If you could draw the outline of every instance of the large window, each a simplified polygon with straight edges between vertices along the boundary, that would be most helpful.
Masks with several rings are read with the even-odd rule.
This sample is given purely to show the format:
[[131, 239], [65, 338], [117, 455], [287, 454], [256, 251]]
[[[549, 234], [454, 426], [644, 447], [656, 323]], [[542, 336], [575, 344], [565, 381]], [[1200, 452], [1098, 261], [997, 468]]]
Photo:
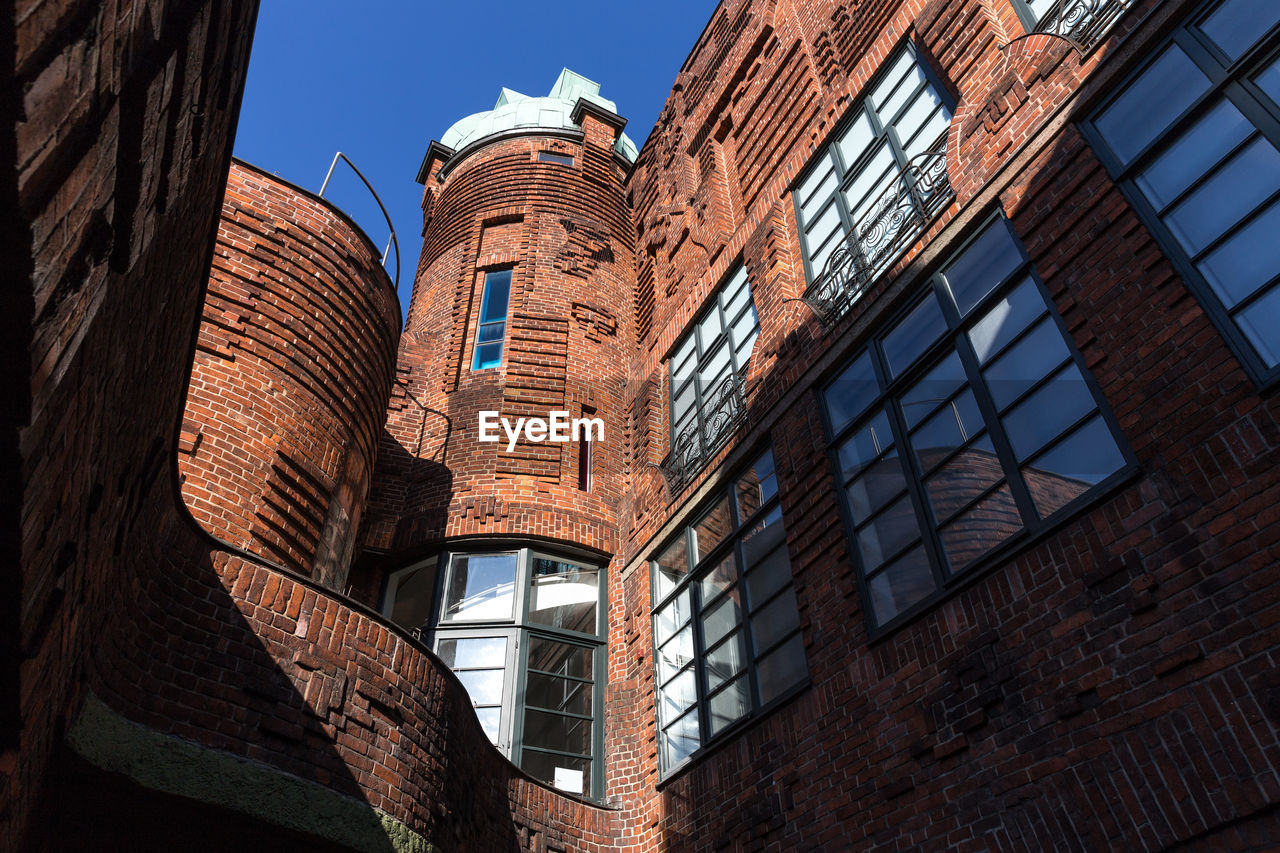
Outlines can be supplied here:
[[676, 346], [669, 361], [672, 459], [686, 475], [695, 470], [725, 442], [737, 424], [737, 418], [744, 413], [741, 380], [759, 332], [759, 324], [745, 267], [739, 264], [718, 289], [712, 302]]
[[875, 630], [890, 627], [942, 595], [1002, 547], [1044, 529], [1124, 469], [1128, 459], [1093, 381], [1003, 217], [987, 225], [924, 289], [920, 299], [875, 338], [823, 391], [864, 600]]
[[605, 675], [605, 584], [601, 567], [524, 547], [505, 550], [448, 553], [390, 575], [384, 600], [384, 612], [408, 629], [422, 629], [440, 658], [454, 671], [467, 689], [485, 734], [515, 763], [539, 780], [566, 791], [599, 798], [603, 790], [601, 721]]
[[1088, 130], [1098, 152], [1209, 313], [1255, 378], [1263, 384], [1280, 378], [1280, 222], [1280, 4], [1270, 0], [1229, 0], [1208, 7], [1175, 33], [1170, 41], [1092, 117]]
[[874, 271], [882, 271], [895, 259], [896, 249], [905, 248], [905, 239], [918, 232], [925, 209], [945, 184], [945, 162], [940, 144], [950, 123], [953, 104], [912, 44], [907, 44], [889, 59], [884, 70], [837, 137], [819, 157], [794, 193], [808, 279], [812, 282], [823, 271], [832, 252], [845, 243]]
[[473, 371], [501, 366], [512, 277], [512, 269], [490, 270], [484, 276], [481, 306], [473, 359]]
[[766, 451], [691, 525], [687, 527], [651, 562], [653, 593], [653, 635], [661, 766], [666, 773], [704, 745], [727, 732], [735, 723], [782, 700], [807, 679], [806, 661], [777, 491], [772, 451]]

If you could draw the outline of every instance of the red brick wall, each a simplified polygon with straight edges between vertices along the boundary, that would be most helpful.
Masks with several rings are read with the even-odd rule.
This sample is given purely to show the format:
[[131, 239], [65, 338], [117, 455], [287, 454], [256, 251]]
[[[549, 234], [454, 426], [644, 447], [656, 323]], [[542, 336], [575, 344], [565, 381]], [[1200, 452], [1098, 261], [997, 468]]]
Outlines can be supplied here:
[[0, 700], [17, 708], [16, 726], [7, 714], [0, 766], [0, 848], [31, 849], [34, 808], [51, 781], [51, 761], [94, 666], [98, 640], [111, 623], [124, 615], [138, 574], [134, 559], [155, 533], [149, 501], [166, 486], [176, 453], [176, 426], [189, 368], [193, 330], [205, 281], [253, 29], [256, 2], [82, 2], [47, 0], [8, 5], [13, 25], [0, 27], [4, 112], [2, 176], [6, 296], [4, 337], [20, 350], [7, 365], [20, 406], [3, 408], [17, 420], [21, 475], [5, 487], [18, 501], [4, 507], [5, 534], [21, 544], [21, 562], [5, 576], [1, 622], [13, 628], [17, 647], [0, 650], [17, 675], [0, 683]]
[[398, 302], [375, 247], [348, 219], [321, 199], [245, 164], [234, 163], [230, 172], [184, 417], [180, 463], [184, 498], [196, 519], [214, 536], [341, 590], [345, 582], [390, 389], [399, 319]]
[[[428, 179], [424, 245], [398, 362], [398, 371], [373, 490], [364, 544], [395, 555], [460, 535], [533, 535], [613, 553], [617, 550], [616, 513], [627, 473], [623, 393], [633, 337], [630, 302], [635, 280], [634, 233], [622, 188], [623, 171], [611, 151], [614, 130], [589, 115], [584, 119], [593, 129], [585, 141], [523, 136], [489, 144], [452, 165], [443, 181]], [[578, 445], [522, 441], [510, 454], [505, 440], [491, 445], [478, 442], [478, 411], [493, 410], [512, 420], [567, 409], [572, 417], [597, 416], [604, 421], [605, 440], [595, 447], [591, 492], [578, 489]], [[502, 367], [473, 372], [471, 364], [482, 293], [482, 271], [502, 267], [514, 268]], [[573, 166], [537, 161], [537, 153], [546, 149], [575, 157]]]
[[[629, 396], [635, 457], [655, 461], [667, 450], [664, 357], [739, 256], [750, 274], [762, 329], [747, 377], [750, 423], [691, 486], [671, 496], [656, 474], [636, 470], [621, 521], [625, 553], [621, 598], [611, 598], [611, 730], [618, 731], [610, 776], [626, 806], [619, 823], [619, 849], [858, 849], [888, 847], [1041, 849], [1058, 845], [1162, 847], [1193, 839], [1219, 849], [1274, 846], [1280, 838], [1275, 806], [1280, 797], [1280, 682], [1276, 678], [1280, 516], [1275, 510], [1280, 439], [1274, 395], [1260, 395], [1069, 121], [1084, 115], [1192, 4], [1138, 2], [1099, 50], [1083, 58], [1047, 38], [1028, 39], [1001, 50], [1022, 28], [1000, 0], [851, 3], [750, 2], [722, 3], [685, 65], [627, 188], [638, 224], [642, 283], [637, 316], [654, 318], [638, 349]], [[1009, 215], [1142, 465], [1132, 480], [882, 641], [869, 642], [815, 390], [997, 204]], [[813, 687], [712, 749], [658, 788], [647, 558], [767, 437], [773, 444]], [[886, 58], [908, 36], [919, 46], [958, 100], [947, 156], [959, 199], [832, 332], [794, 301], [806, 287], [789, 187]]]

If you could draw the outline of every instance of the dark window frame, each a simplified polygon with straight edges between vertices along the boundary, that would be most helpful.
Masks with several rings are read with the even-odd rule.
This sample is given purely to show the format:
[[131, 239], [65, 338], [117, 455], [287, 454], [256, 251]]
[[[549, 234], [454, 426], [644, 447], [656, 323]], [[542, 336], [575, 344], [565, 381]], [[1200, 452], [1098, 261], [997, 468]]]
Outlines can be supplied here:
[[[1157, 209], [1136, 184], [1136, 177], [1174, 142], [1225, 99], [1253, 124], [1256, 134], [1280, 150], [1280, 108], [1249, 79], [1280, 57], [1280, 23], [1261, 37], [1233, 62], [1198, 26], [1223, 5], [1222, 0], [1203, 3], [1185, 17], [1181, 24], [1147, 53], [1140, 65], [1124, 76], [1078, 126], [1091, 147], [1168, 260], [1254, 384], [1263, 392], [1280, 386], [1280, 364], [1269, 368], [1230, 314], [1263, 297], [1270, 290], [1280, 287], [1280, 274], [1274, 276], [1232, 309], [1228, 309], [1162, 220]], [[1178, 46], [1210, 81], [1210, 86], [1157, 135], [1123, 164], [1093, 122], [1116, 101], [1173, 45]], [[1199, 251], [1197, 257], [1206, 257], [1280, 198], [1276, 192]], [[1199, 188], [1221, 163], [1200, 176], [1164, 208], [1168, 210]]]
[[[907, 300], [876, 325], [866, 341], [841, 360], [826, 381], [816, 386], [841, 515], [870, 641], [882, 640], [1006, 563], [1013, 555], [1043, 539], [1089, 507], [1102, 503], [1140, 468], [1116, 418], [1015, 229], [999, 210], [981, 219], [931, 271], [908, 290]], [[988, 368], [1049, 318], [1071, 355], [1063, 365], [1076, 365], [1083, 377], [1096, 406], [1027, 457], [1043, 457], [1095, 417], [1103, 418], [1125, 463], [1121, 467], [1042, 519], [1021, 476], [1016, 484], [1008, 472], [1021, 471], [998, 409], [1006, 416], [1066, 368], [1060, 365], [1001, 407], [995, 406], [982, 378], [982, 368], [966, 334], [993, 306], [1030, 280], [1047, 305], [1047, 313], [1037, 317], [986, 359]], [[900, 400], [903, 394], [946, 360], [948, 351], [957, 353], [964, 368], [965, 385], [978, 400], [985, 438], [992, 440], [1004, 479], [988, 487], [947, 516], [945, 523], [953, 522], [1003, 487], [1010, 488], [1023, 524], [1021, 529], [956, 573], [948, 574], [940, 532], [918, 460], [906, 438], [943, 408], [937, 408], [910, 428], [904, 423]], [[882, 623], [876, 620], [869, 576], [879, 574], [912, 549], [910, 543], [868, 572], [864, 566], [855, 534], [858, 528], [844, 490], [859, 474], [846, 477], [838, 451], [844, 442], [875, 419], [877, 408], [888, 414], [892, 427], [893, 447], [907, 467], [906, 488], [935, 587], [933, 592]], [[942, 272], [993, 225], [1003, 219], [1018, 248], [1020, 262], [965, 313], [960, 315]], [[880, 341], [931, 296], [941, 305], [947, 328], [904, 369], [890, 378]], [[838, 429], [834, 426], [824, 393], [845, 369], [870, 352], [880, 389], [874, 399]], [[929, 469], [932, 477], [982, 439], [969, 438]]]
[[[750, 462], [736, 470], [733, 476], [698, 506], [676, 535], [667, 538], [648, 560], [651, 593], [650, 612], [659, 780], [668, 780], [758, 720], [789, 702], [810, 685], [807, 650], [805, 654], [805, 675], [767, 702], [760, 702], [758, 662], [798, 637], [804, 646], [804, 628], [797, 609], [797, 625], [757, 652], [751, 617], [795, 591], [795, 578], [785, 537], [785, 522], [774, 456], [775, 493], [743, 517], [737, 487], [743, 474], [773, 449], [769, 442], [749, 455]], [[787, 558], [788, 581], [758, 602], [745, 600], [748, 582], [743, 545], [775, 511], [784, 533], [780, 547]], [[686, 555], [697, 553], [696, 528], [724, 501], [728, 507], [731, 529], [686, 572], [685, 576], [663, 595], [659, 593], [658, 558], [683, 539]], [[659, 665], [658, 613], [686, 592], [688, 596], [692, 659], [664, 683]], [[712, 733], [710, 699], [724, 692], [745, 673], [749, 708], [742, 715]], [[741, 669], [710, 690], [706, 688], [707, 654], [727, 646], [740, 631], [745, 654]], [[691, 713], [697, 715], [699, 746], [678, 762], [665, 767], [664, 731]], [[661, 691], [687, 671], [691, 672], [696, 686], [692, 709], [686, 708], [674, 722], [661, 719]], [[737, 590], [740, 622], [714, 641], [709, 650], [705, 641], [702, 617], [731, 599], [731, 590]], [[730, 555], [734, 557], [735, 579], [704, 602], [702, 583]], [[674, 642], [685, 626], [681, 625], [661, 645]]]
[[[484, 269], [481, 283], [481, 297], [472, 349], [471, 372], [500, 369], [505, 365], [507, 326], [510, 320], [510, 310], [512, 291], [514, 280], [514, 266], [504, 266]], [[507, 299], [501, 320], [484, 320], [491, 293], [490, 286], [492, 277], [503, 273], [507, 274]], [[491, 346], [498, 343], [498, 360], [496, 364], [481, 367], [480, 360], [481, 347]], [[481, 334], [485, 327], [502, 326], [502, 336], [492, 341], [481, 341]]]
[[[604, 797], [605, 769], [604, 732], [604, 701], [608, 672], [608, 587], [607, 560], [568, 552], [563, 549], [527, 541], [492, 540], [475, 542], [461, 542], [389, 574], [384, 582], [382, 612], [388, 615], [394, 607], [391, 577], [434, 562], [435, 578], [431, 604], [422, 626], [402, 626], [421, 636], [425, 644], [437, 654], [443, 640], [506, 637], [507, 643], [498, 741], [494, 744], [515, 766], [523, 766], [524, 752], [578, 756], [524, 743], [524, 710], [545, 710], [529, 704], [526, 699], [530, 648], [535, 638], [592, 650], [592, 745], [590, 778], [584, 779], [583, 798], [599, 801]], [[531, 620], [529, 615], [534, 576], [533, 561], [538, 557], [597, 570], [596, 630], [594, 634], [546, 625]], [[509, 553], [516, 557], [511, 618], [445, 620], [447, 587], [456, 557], [500, 555]], [[549, 712], [568, 717], [582, 716], [554, 709]], [[577, 676], [555, 676], [582, 682]]]
[[869, 100], [871, 95], [893, 68], [900, 51], [906, 50], [914, 55], [929, 84], [937, 94], [953, 120], [958, 103], [951, 88], [934, 66], [930, 58], [910, 37], [906, 37], [887, 52], [886, 57], [832, 131], [824, 140], [808, 163], [788, 188], [796, 223], [806, 284], [812, 284], [824, 270], [814, 270], [807, 232], [809, 223], [804, 219], [800, 194], [801, 186], [826, 162], [832, 162], [835, 170], [836, 186], [831, 200], [816, 211], [811, 221], [817, 222], [831, 203], [835, 205], [840, 222], [841, 235], [834, 239], [854, 247], [856, 223], [844, 193], [852, 186], [860, 171], [876, 153], [878, 145], [874, 143], [852, 163], [846, 163], [839, 142], [864, 111], [868, 114], [875, 140], [886, 139], [896, 168], [900, 171], [910, 163], [894, 122], [902, 117], [906, 104], [887, 126]]

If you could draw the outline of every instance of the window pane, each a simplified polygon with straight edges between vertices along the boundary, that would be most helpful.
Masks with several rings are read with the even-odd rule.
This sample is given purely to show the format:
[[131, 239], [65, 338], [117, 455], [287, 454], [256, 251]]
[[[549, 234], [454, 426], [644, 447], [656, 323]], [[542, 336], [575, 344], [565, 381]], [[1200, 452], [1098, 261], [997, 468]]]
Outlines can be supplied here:
[[922, 470], [927, 471], [941, 462], [943, 458], [964, 444], [983, 429], [983, 423], [972, 393], [968, 389], [942, 408], [913, 434], [911, 441]]
[[[937, 138], [948, 123], [948, 119], [941, 107], [941, 100], [928, 86], [918, 91], [896, 124], [899, 139], [903, 146], [908, 157], [918, 154], [924, 147]], [[936, 129], [931, 135], [920, 133], [928, 126]]]
[[1059, 434], [1067, 427], [1095, 408], [1094, 400], [1083, 377], [1075, 365], [1071, 364], [1010, 412], [1002, 420], [1018, 460], [1022, 460]]
[[1194, 255], [1227, 230], [1280, 188], [1280, 151], [1260, 137], [1236, 154], [1202, 185], [1164, 217], [1170, 230], [1188, 252]]
[[[1277, 60], [1255, 77], [1255, 82], [1271, 99], [1275, 103], [1280, 105], [1280, 60]], [[1280, 4], [1274, 7], [1280, 12]]]
[[745, 642], [742, 633], [738, 632], [725, 642], [708, 652], [706, 659], [706, 688], [708, 692], [715, 690], [722, 684], [742, 671], [746, 663]]
[[767, 451], [736, 480], [736, 488], [739, 522], [744, 522], [777, 493], [777, 484], [772, 450]]
[[887, 123], [893, 121], [908, 97], [919, 85], [925, 79], [912, 51], [904, 49], [892, 60], [893, 64], [884, 74], [869, 98], [883, 122]]
[[1201, 24], [1201, 28], [1223, 51], [1232, 60], [1238, 58], [1264, 34], [1280, 20], [1280, 5], [1273, 0], [1228, 0]]
[[1238, 315], [1237, 321], [1265, 364], [1270, 368], [1280, 364], [1280, 288], [1272, 288], [1268, 293]]
[[669, 547], [654, 561], [655, 573], [655, 601], [665, 598], [688, 574], [689, 568], [686, 539], [682, 532]]
[[528, 667], [550, 673], [580, 678], [593, 679], [593, 648], [555, 641], [532, 635], [529, 639]]
[[525, 772], [544, 783], [570, 793], [581, 794], [589, 791], [591, 775], [591, 759], [549, 754], [530, 749], [523, 751], [521, 767]]
[[699, 562], [728, 536], [733, 527], [727, 495], [711, 508], [694, 526], [696, 552], [694, 563]]
[[941, 530], [940, 534], [953, 573], [959, 573], [993, 548], [1022, 529], [1023, 523], [1008, 486], [1002, 486]]
[[700, 742], [698, 722], [696, 712], [692, 712], [674, 723], [663, 732], [662, 741], [664, 766], [670, 768], [686, 758], [699, 747]]
[[491, 741], [496, 744], [499, 738], [501, 714], [501, 707], [488, 707], [486, 708], [476, 708], [475, 711], [484, 732]]
[[1275, 202], [1238, 231], [1205, 258], [1198, 267], [1226, 307], [1231, 308], [1254, 293], [1259, 288], [1280, 273], [1280, 240], [1276, 239], [1280, 232], [1280, 202]]
[[701, 353], [705, 355], [716, 343], [722, 335], [723, 327], [718, 307], [713, 303], [711, 309], [707, 311], [697, 325], [698, 336]]
[[901, 396], [900, 403], [908, 430], [915, 426], [943, 403], [968, 380], [958, 354], [953, 352]]
[[864, 412], [879, 394], [879, 386], [874, 373], [869, 352], [858, 357], [826, 390], [824, 396], [833, 430], [839, 432], [844, 426]]
[[893, 446], [894, 440], [887, 413], [881, 409], [870, 421], [847, 438], [840, 446], [838, 452], [843, 476], [847, 478], [857, 473]]
[[514, 587], [516, 567], [516, 554], [509, 553], [486, 555], [454, 555], [450, 563], [449, 580], [446, 595], [444, 620], [449, 621], [474, 620], [511, 620], [513, 616]]
[[435, 591], [436, 569], [436, 561], [433, 557], [428, 563], [423, 566], [394, 576], [394, 588], [390, 590], [392, 599], [389, 617], [398, 624], [408, 629], [418, 628], [428, 621], [431, 615], [431, 607]]
[[903, 498], [892, 505], [855, 534], [866, 571], [873, 570], [903, 547], [918, 538], [919, 532], [917, 518], [909, 498]]
[[710, 730], [713, 735], [729, 724], [742, 717], [748, 709], [747, 678], [742, 677], [710, 699], [708, 705], [710, 713]]
[[663, 643], [681, 627], [689, 621], [690, 613], [689, 593], [687, 588], [677, 595], [665, 606], [655, 613], [655, 633], [658, 644]]
[[926, 480], [926, 486], [936, 519], [942, 523], [973, 499], [999, 482], [1004, 476], [1001, 464], [995, 453], [990, 436], [985, 436], [965, 449]]
[[1042, 517], [1048, 516], [1109, 475], [1123, 467], [1124, 460], [1107, 426], [1101, 417], [1095, 417], [1066, 439], [1022, 469], [1023, 478]]
[[506, 637], [443, 639], [438, 642], [437, 653], [445, 664], [452, 669], [491, 667], [504, 668], [506, 661]]
[[751, 625], [756, 655], [760, 654], [799, 626], [798, 606], [794, 591], [789, 587], [762, 608], [751, 615]]
[[846, 488], [851, 512], [855, 523], [861, 523], [905, 490], [907, 481], [897, 452], [893, 451], [869, 467]]
[[466, 689], [474, 705], [500, 705], [502, 701], [504, 670], [500, 669], [492, 670], [463, 670], [456, 673]]
[[862, 167], [857, 170], [851, 183], [844, 193], [857, 233], [861, 234], [866, 224], [866, 216], [898, 171], [898, 167], [892, 151], [883, 141]]
[[702, 617], [703, 642], [705, 646], [710, 647], [714, 645], [723, 637], [738, 626], [741, 620], [736, 591], [724, 597], [704, 613]]
[[1162, 132], [1203, 93], [1210, 88], [1209, 80], [1176, 45], [1172, 45], [1135, 80], [1096, 120], [1095, 125], [1122, 164], [1126, 164], [1141, 150]]
[[846, 169], [854, 168], [859, 158], [869, 147], [874, 139], [874, 132], [871, 127], [870, 121], [865, 112], [860, 111], [857, 117], [844, 132], [837, 142], [837, 146], [843, 159]]
[[743, 556], [746, 563], [745, 569], [749, 571], [769, 553], [775, 549], [782, 546], [785, 540], [785, 530], [782, 521], [780, 508], [776, 506], [753, 524], [750, 530], [743, 534]]
[[505, 319], [507, 312], [512, 274], [510, 270], [488, 272], [485, 276], [483, 304], [480, 319], [482, 323]]
[[1253, 125], [1228, 101], [1224, 99], [1176, 141], [1136, 178], [1136, 183], [1157, 208], [1165, 206], [1200, 177], [1210, 171], [1230, 151], [1253, 132]]
[[592, 684], [534, 673], [529, 673], [527, 678], [525, 702], [529, 705], [549, 709], [588, 716], [592, 714]]
[[485, 343], [497, 341], [502, 341], [505, 331], [505, 323], [493, 323], [480, 326], [477, 339], [479, 343]]
[[496, 367], [501, 365], [502, 344], [500, 342], [481, 345], [476, 347], [473, 365], [473, 369], [486, 369]]
[[899, 324], [882, 339], [881, 344], [891, 375], [896, 376], [908, 367], [946, 330], [946, 324], [936, 299], [930, 291], [924, 301], [907, 315]]
[[808, 675], [803, 645], [802, 635], [797, 634], [757, 663], [757, 678], [761, 704], [767, 704], [792, 687], [804, 681]]
[[898, 614], [927, 597], [934, 591], [935, 585], [926, 554], [922, 547], [918, 546], [891, 564], [886, 570], [870, 579], [869, 585], [874, 616], [879, 624], [884, 624]]
[[678, 675], [660, 689], [661, 698], [660, 707], [661, 714], [660, 718], [664, 723], [673, 719], [696, 702], [696, 685], [694, 679], [694, 670], [690, 667]]
[[791, 581], [791, 572], [785, 547], [779, 547], [772, 551], [753, 566], [746, 576], [749, 598], [753, 605], [766, 599]]
[[1034, 283], [1028, 279], [993, 306], [967, 333], [981, 364], [989, 359], [1035, 319], [1045, 312], [1046, 304]]
[[946, 132], [951, 120], [950, 112], [930, 89], [921, 94], [921, 98], [929, 97], [931, 104], [937, 104], [933, 111], [912, 135], [900, 132], [904, 153], [909, 160], [922, 154]]
[[1047, 318], [983, 372], [985, 382], [998, 408], [1002, 409], [1070, 357], [1070, 353], [1055, 322], [1051, 318]]
[[656, 651], [656, 659], [658, 667], [658, 678], [660, 683], [666, 682], [677, 672], [693, 661], [694, 656], [692, 626], [686, 626]]
[[962, 317], [968, 314], [979, 301], [1022, 264], [1022, 257], [1018, 247], [1003, 219], [998, 219], [962, 253], [960, 257], [943, 271]]
[[533, 623], [590, 634], [597, 633], [597, 608], [599, 597], [599, 570], [545, 558], [533, 558], [533, 575], [528, 618]]
[[828, 156], [823, 158], [813, 169], [796, 190], [799, 203], [803, 209], [813, 210], [815, 205], [825, 199], [834, 187], [834, 169]]
[[736, 551], [731, 550], [701, 577], [700, 581], [702, 601], [704, 607], [722, 592], [732, 586], [738, 578]]
[[588, 755], [592, 753], [592, 728], [591, 721], [527, 708], [524, 717], [524, 727], [521, 740], [525, 745]]

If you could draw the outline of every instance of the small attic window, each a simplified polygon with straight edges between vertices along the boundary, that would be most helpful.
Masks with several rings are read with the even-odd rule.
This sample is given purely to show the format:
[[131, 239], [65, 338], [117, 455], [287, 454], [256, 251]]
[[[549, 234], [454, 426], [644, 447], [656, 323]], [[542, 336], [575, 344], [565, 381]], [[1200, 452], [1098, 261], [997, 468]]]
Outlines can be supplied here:
[[561, 154], [550, 151], [540, 151], [538, 154], [538, 161], [544, 162], [554, 163], [566, 166], [572, 166], [574, 163], [574, 156]]

